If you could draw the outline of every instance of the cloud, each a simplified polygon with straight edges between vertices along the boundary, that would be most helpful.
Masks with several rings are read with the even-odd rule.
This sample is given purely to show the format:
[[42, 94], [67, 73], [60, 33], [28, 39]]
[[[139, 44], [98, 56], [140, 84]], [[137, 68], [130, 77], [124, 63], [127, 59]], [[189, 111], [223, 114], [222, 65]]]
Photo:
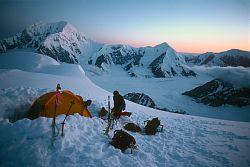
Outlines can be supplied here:
[[250, 68], [238, 67], [217, 67], [219, 66], [213, 67], [206, 67], [199, 66], [193, 68], [198, 71], [204, 72], [215, 78], [217, 78], [221, 79], [225, 82], [230, 83], [234, 85], [234, 87], [238, 88], [245, 87], [250, 88]]

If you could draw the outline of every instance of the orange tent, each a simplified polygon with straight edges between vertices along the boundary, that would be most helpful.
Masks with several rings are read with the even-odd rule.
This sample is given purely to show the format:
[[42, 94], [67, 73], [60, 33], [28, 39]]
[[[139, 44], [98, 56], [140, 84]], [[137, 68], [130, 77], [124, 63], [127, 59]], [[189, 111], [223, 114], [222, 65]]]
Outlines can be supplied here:
[[[76, 113], [78, 113], [83, 116], [88, 117], [92, 117], [90, 112], [88, 110], [86, 105], [81, 96], [75, 95], [71, 92], [68, 90], [66, 90], [61, 93], [60, 92], [59, 104], [56, 111], [56, 115], [64, 114], [66, 115], [70, 107], [71, 106], [71, 108], [69, 112], [69, 115]], [[53, 117], [53, 116], [55, 109], [56, 92], [49, 92], [39, 97], [32, 105], [28, 111], [27, 116], [30, 119], [35, 119], [39, 117], [40, 116], [49, 117]], [[71, 105], [72, 102], [75, 104]]]

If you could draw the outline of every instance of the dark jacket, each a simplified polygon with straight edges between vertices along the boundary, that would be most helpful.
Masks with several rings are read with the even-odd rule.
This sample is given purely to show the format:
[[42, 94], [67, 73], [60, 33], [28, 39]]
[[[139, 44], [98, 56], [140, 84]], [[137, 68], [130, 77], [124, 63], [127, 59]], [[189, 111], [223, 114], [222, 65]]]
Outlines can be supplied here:
[[125, 102], [123, 97], [119, 94], [114, 96], [113, 95], [114, 106], [114, 110], [116, 110], [120, 111], [125, 110]]

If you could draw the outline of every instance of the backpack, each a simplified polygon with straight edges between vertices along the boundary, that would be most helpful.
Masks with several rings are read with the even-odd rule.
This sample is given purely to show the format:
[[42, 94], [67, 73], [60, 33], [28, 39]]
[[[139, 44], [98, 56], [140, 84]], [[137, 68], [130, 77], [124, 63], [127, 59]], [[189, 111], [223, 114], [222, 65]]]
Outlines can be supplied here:
[[136, 142], [133, 136], [132, 136], [126, 132], [122, 130], [115, 130], [114, 133], [114, 135], [112, 139], [111, 145], [112, 145], [116, 148], [120, 149], [123, 153], [127, 148], [131, 148], [134, 144], [135, 146]]
[[99, 118], [106, 116], [106, 114], [109, 112], [103, 107], [102, 107], [98, 114]]
[[155, 135], [155, 134], [157, 131], [157, 129], [160, 124], [160, 120], [157, 118], [153, 118], [152, 120], [148, 121], [146, 126], [145, 127], [145, 131], [147, 135]]
[[124, 127], [126, 130], [134, 132], [140, 132], [141, 130], [141, 128], [137, 125], [133, 123], [127, 123]]

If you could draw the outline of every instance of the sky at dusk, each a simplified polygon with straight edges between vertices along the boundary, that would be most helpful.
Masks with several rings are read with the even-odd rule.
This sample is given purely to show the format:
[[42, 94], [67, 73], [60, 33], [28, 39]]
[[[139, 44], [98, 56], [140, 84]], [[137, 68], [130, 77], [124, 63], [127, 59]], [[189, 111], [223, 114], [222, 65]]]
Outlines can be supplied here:
[[122, 0], [71, 0], [64, 1], [50, 0], [1, 0], [0, 11], [0, 39], [9, 37], [21, 31], [28, 25], [38, 22], [48, 22], [67, 21], [73, 25], [87, 37], [99, 42], [117, 44], [128, 44], [135, 47], [148, 46], [153, 46], [163, 42], [169, 43], [173, 48], [179, 52], [184, 52], [201, 53], [209, 51], [218, 52], [228, 50], [234, 48], [245, 50], [250, 50], [250, 2], [247, 0]]

